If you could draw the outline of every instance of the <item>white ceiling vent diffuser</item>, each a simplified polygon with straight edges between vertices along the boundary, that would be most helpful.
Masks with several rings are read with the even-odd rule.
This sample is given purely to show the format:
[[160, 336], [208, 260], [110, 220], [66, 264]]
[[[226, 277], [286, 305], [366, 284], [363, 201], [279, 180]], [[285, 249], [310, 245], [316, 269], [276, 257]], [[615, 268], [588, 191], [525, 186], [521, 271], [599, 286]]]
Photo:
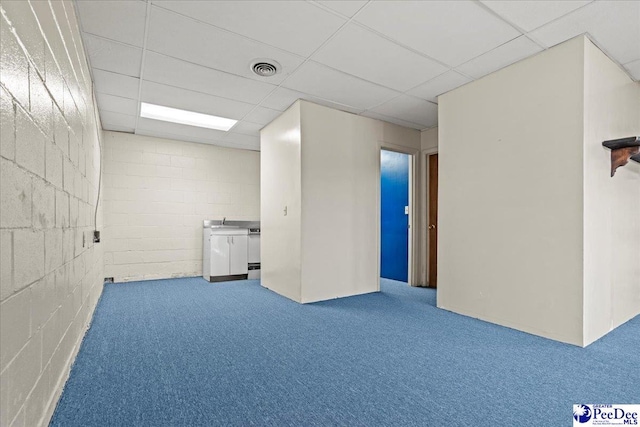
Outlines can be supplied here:
[[258, 76], [263, 77], [269, 77], [273, 76], [279, 72], [281, 68], [280, 65], [276, 61], [268, 59], [258, 59], [253, 61], [250, 65], [252, 72]]

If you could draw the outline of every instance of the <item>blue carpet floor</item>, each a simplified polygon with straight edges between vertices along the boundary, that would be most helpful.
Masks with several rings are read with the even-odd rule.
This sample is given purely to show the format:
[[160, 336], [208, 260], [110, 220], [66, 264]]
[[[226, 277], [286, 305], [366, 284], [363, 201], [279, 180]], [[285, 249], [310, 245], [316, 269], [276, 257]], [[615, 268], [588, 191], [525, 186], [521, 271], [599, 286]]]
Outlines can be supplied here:
[[200, 278], [190, 278], [106, 285], [91, 327], [86, 336], [52, 420], [52, 426], [418, 426], [566, 426], [572, 424], [572, 403], [636, 403], [640, 402], [640, 316], [585, 349], [548, 340], [437, 309], [434, 291], [387, 280], [382, 281], [382, 292], [301, 306], [261, 287], [258, 280], [211, 284]]

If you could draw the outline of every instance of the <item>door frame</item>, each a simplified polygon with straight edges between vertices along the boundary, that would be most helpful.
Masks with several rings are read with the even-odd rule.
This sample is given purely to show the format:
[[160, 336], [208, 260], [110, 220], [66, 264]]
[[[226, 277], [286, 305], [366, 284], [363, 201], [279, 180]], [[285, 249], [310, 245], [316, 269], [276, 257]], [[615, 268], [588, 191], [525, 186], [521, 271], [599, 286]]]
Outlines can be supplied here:
[[378, 152], [377, 185], [377, 251], [378, 258], [377, 269], [378, 285], [377, 290], [380, 291], [381, 255], [381, 150], [390, 151], [409, 155], [409, 217], [408, 221], [409, 225], [408, 240], [408, 284], [412, 286], [418, 286], [419, 275], [417, 269], [420, 264], [418, 258], [419, 254], [418, 245], [420, 233], [417, 224], [419, 213], [421, 196], [416, 184], [419, 170], [422, 162], [419, 149], [414, 149], [407, 147], [399, 146], [381, 141]]
[[429, 239], [428, 222], [429, 207], [429, 156], [436, 154], [438, 154], [438, 146], [430, 149], [422, 150], [421, 155], [424, 167], [424, 192], [424, 208], [423, 213], [424, 213], [422, 234], [421, 238], [423, 243], [424, 263], [425, 268], [424, 269], [423, 282], [425, 287], [431, 286], [428, 282], [430, 268], [431, 268], [429, 261], [430, 250]]

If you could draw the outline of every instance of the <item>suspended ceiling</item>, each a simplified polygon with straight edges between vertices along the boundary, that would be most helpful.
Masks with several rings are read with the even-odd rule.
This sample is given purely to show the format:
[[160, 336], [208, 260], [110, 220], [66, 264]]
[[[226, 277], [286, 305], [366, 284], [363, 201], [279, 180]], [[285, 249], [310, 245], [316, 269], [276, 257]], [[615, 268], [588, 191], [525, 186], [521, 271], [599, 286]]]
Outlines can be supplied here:
[[[423, 130], [437, 125], [437, 96], [573, 37], [585, 33], [635, 80], [640, 80], [640, 1], [322, 1], [76, 1], [84, 43], [89, 54], [101, 119], [104, 129], [248, 149], [259, 150], [259, 130], [300, 98], [346, 111]], [[139, 117], [140, 101], [240, 120], [229, 132], [173, 124]], [[273, 59], [281, 65], [281, 72], [267, 79], [252, 74], [249, 63], [258, 58]]]

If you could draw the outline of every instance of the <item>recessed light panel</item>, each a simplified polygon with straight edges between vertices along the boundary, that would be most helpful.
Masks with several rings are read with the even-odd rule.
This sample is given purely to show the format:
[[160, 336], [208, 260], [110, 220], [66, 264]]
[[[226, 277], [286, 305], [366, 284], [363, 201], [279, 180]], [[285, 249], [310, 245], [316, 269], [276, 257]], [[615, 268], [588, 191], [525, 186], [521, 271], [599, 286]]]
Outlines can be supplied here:
[[237, 123], [237, 120], [210, 115], [184, 110], [142, 102], [140, 116], [144, 118], [165, 121], [192, 126], [200, 127], [224, 131], [227, 131]]

